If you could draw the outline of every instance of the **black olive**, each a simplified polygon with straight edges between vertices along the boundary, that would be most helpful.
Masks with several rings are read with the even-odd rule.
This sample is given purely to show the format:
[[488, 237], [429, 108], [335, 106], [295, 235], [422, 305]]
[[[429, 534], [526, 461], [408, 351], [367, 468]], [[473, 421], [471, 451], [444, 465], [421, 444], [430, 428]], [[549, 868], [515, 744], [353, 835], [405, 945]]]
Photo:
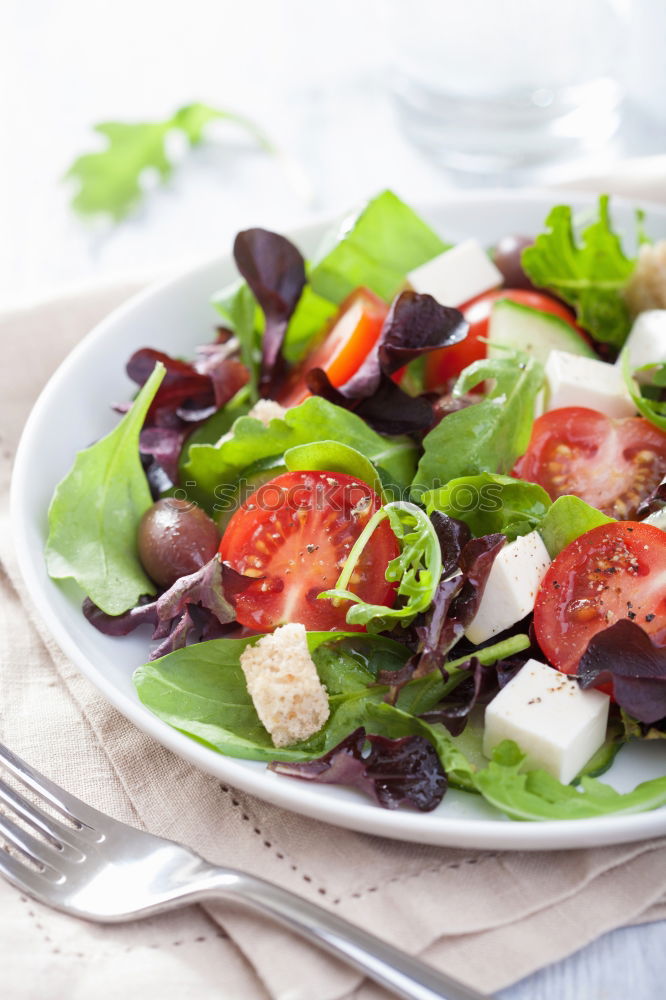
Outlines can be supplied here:
[[160, 586], [169, 587], [180, 577], [195, 572], [214, 556], [219, 546], [219, 535], [217, 527], [204, 511], [189, 501], [172, 498], [166, 498], [156, 502], [143, 516], [139, 525], [137, 538], [139, 558], [149, 576]]
[[510, 288], [534, 290], [533, 285], [523, 269], [521, 261], [522, 250], [534, 243], [533, 239], [518, 235], [509, 235], [502, 238], [496, 245], [492, 253], [493, 261], [504, 277], [505, 287]]

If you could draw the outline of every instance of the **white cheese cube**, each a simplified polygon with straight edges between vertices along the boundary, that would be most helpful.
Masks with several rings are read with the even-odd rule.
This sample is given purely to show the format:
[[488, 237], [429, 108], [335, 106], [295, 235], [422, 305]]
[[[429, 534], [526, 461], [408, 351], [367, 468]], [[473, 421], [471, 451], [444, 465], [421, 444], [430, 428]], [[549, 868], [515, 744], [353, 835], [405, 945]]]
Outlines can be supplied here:
[[551, 561], [541, 537], [536, 530], [504, 546], [494, 560], [477, 613], [467, 628], [465, 634], [472, 643], [478, 644], [483, 642], [519, 621], [533, 610], [537, 591]]
[[594, 690], [582, 690], [576, 680], [532, 658], [488, 705], [485, 712], [483, 752], [489, 758], [494, 747], [506, 739], [514, 740], [526, 755], [525, 765], [529, 769], [543, 769], [563, 783], [568, 784], [605, 741], [610, 699], [607, 694]]
[[503, 285], [503, 276], [489, 258], [480, 244], [475, 239], [468, 239], [434, 258], [408, 274], [407, 279], [415, 292], [431, 294], [439, 303], [447, 306], [458, 307], [484, 292]]
[[614, 419], [636, 415], [636, 408], [624, 384], [621, 371], [615, 366], [602, 361], [555, 350], [551, 352], [545, 367], [547, 387], [547, 410], [574, 406], [592, 408]]
[[618, 367], [622, 366], [624, 353], [628, 353], [629, 368], [632, 373], [636, 369], [649, 364], [666, 362], [666, 309], [654, 309], [639, 314], [634, 323], [622, 353], [616, 363]]

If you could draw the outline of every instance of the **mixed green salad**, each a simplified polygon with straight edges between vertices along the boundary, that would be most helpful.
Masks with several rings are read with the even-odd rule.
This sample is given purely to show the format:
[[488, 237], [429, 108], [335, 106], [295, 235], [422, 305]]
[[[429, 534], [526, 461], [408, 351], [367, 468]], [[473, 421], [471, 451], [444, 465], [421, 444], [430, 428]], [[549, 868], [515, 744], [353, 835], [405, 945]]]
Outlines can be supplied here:
[[514, 820], [566, 819], [639, 811], [666, 804], [666, 775], [622, 795], [597, 779], [629, 740], [666, 739], [666, 255], [662, 244], [651, 244], [636, 217], [635, 252], [626, 250], [613, 225], [605, 196], [580, 227], [567, 206], [553, 207], [539, 236], [511, 234], [489, 249], [469, 240], [452, 247], [393, 193], [385, 191], [333, 233], [311, 261], [287, 238], [259, 228], [238, 233], [233, 247], [240, 279], [214, 297], [220, 326], [191, 359], [169, 357], [156, 346], [138, 349], [126, 363], [138, 390], [133, 402], [113, 404], [122, 417], [113, 431], [79, 454], [51, 500], [46, 560], [52, 578], [75, 580], [85, 595], [82, 611], [92, 626], [113, 637], [146, 628], [146, 659], [133, 678], [141, 701], [169, 725], [225, 755], [263, 761], [285, 777], [354, 786], [383, 806], [434, 810], [450, 787], [481, 796]]

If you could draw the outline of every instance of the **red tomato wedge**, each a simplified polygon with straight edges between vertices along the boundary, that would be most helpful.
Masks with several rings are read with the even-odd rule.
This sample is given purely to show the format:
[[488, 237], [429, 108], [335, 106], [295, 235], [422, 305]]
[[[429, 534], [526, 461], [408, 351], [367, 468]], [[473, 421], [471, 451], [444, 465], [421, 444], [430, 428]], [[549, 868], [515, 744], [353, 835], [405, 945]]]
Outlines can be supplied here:
[[279, 402], [286, 406], [297, 405], [310, 395], [304, 380], [305, 374], [312, 368], [323, 368], [334, 387], [342, 386], [354, 375], [378, 340], [389, 306], [367, 288], [359, 288], [345, 300], [320, 341], [300, 365], [280, 397]]
[[487, 337], [491, 311], [495, 302], [501, 299], [506, 299], [561, 318], [586, 339], [574, 321], [574, 315], [565, 305], [543, 293], [520, 289], [501, 289], [489, 291], [459, 307], [470, 326], [467, 337], [459, 343], [429, 354], [426, 361], [425, 386], [428, 390], [446, 389], [448, 380], [458, 376], [463, 369], [473, 362], [485, 358], [487, 346], [482, 340]]
[[595, 634], [623, 618], [632, 620], [648, 633], [658, 646], [666, 646], [666, 533], [652, 525], [639, 522], [619, 522], [602, 525], [584, 534], [569, 545], [556, 557], [545, 576], [537, 596], [534, 613], [534, 625], [537, 641], [551, 664], [567, 673], [573, 673], [590, 640]]
[[[237, 618], [240, 623], [257, 631], [266, 631], [290, 622], [301, 622], [309, 630], [350, 629], [345, 620], [349, 604], [316, 599], [320, 592], [334, 587], [351, 548], [372, 515], [381, 505], [380, 499], [366, 483], [346, 474], [315, 471], [295, 471], [280, 475], [255, 491], [233, 515], [223, 536], [219, 551], [223, 559], [239, 572], [258, 579], [235, 598]], [[349, 589], [365, 601], [392, 606], [397, 586], [384, 580], [388, 563], [399, 554], [399, 546], [388, 521], [384, 520], [376, 528], [364, 550], [351, 578]]]
[[515, 465], [513, 474], [519, 478], [538, 483], [547, 491], [553, 500], [564, 494], [574, 494], [610, 516], [620, 519], [633, 518], [640, 502], [652, 492], [666, 474], [666, 434], [639, 416], [613, 420], [598, 411], [581, 407], [567, 407], [548, 411], [535, 421], [528, 449]]

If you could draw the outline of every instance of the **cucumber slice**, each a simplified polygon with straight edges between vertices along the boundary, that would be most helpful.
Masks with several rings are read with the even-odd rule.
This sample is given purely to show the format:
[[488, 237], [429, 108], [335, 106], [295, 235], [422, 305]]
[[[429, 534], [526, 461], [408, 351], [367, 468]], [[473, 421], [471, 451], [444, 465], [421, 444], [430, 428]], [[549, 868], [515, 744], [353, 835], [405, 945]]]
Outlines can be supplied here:
[[512, 348], [529, 354], [545, 365], [551, 350], [561, 350], [569, 353], [592, 358], [599, 357], [575, 330], [559, 317], [506, 299], [500, 299], [492, 307], [488, 333], [489, 346], [488, 351], [489, 357], [497, 357], [503, 354], [499, 347]]

